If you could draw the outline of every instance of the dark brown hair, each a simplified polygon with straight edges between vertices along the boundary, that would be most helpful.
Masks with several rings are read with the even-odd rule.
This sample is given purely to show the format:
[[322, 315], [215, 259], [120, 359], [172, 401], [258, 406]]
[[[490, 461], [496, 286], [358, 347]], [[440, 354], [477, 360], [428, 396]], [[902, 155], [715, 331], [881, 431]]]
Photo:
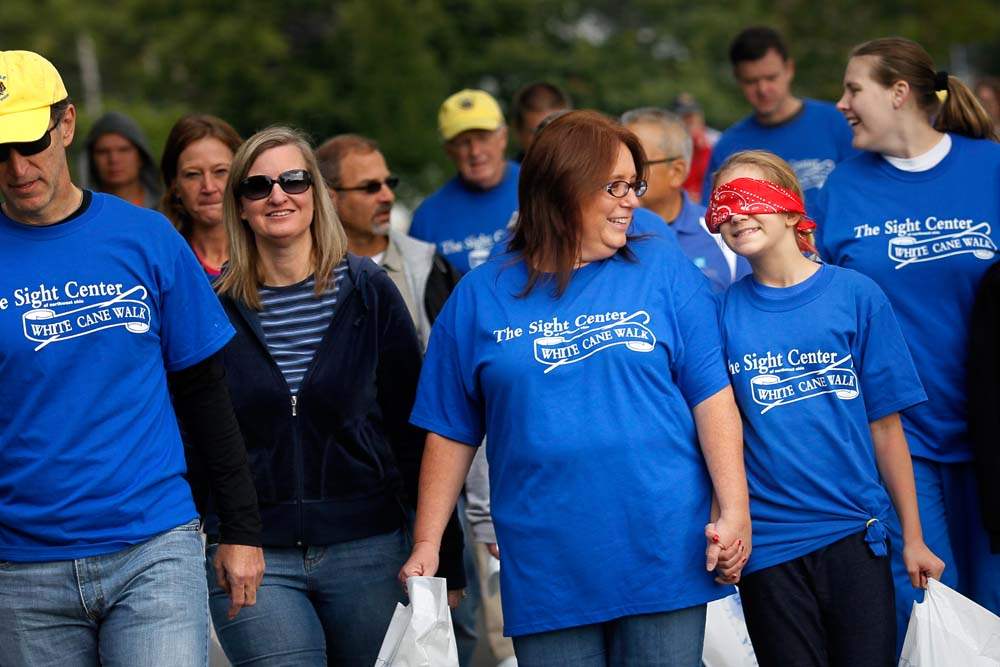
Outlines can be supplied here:
[[545, 81], [538, 81], [524, 86], [517, 91], [513, 97], [512, 112], [514, 128], [523, 129], [525, 113], [532, 112], [567, 109], [572, 108], [572, 103], [568, 94], [556, 85]]
[[182, 235], [188, 237], [191, 230], [191, 218], [174, 191], [174, 185], [178, 175], [177, 173], [179, 156], [192, 143], [205, 138], [215, 138], [224, 144], [235, 154], [243, 140], [233, 127], [220, 118], [205, 114], [192, 114], [181, 117], [174, 125], [167, 138], [160, 164], [161, 172], [166, 188], [160, 204], [161, 211], [167, 216]]
[[[518, 188], [518, 218], [508, 249], [522, 257], [527, 265], [528, 279], [521, 296], [527, 296], [546, 274], [545, 269], [554, 270], [556, 283], [553, 294], [558, 298], [564, 293], [580, 256], [581, 242], [582, 207], [588, 200], [601, 192], [611, 173], [621, 144], [631, 153], [639, 180], [644, 178], [645, 155], [637, 136], [603, 114], [592, 111], [571, 111], [553, 120], [540, 131], [529, 149], [521, 166]], [[627, 245], [617, 252], [626, 258], [633, 257]]]
[[333, 188], [342, 186], [340, 168], [342, 160], [350, 153], [359, 153], [366, 154], [379, 151], [379, 147], [376, 141], [356, 134], [341, 134], [330, 138], [314, 151], [319, 167], [327, 186]]
[[[901, 37], [889, 37], [868, 41], [854, 48], [850, 57], [872, 56], [875, 60], [871, 73], [871, 78], [887, 89], [898, 81], [906, 81], [913, 92], [918, 107], [925, 112], [936, 130], [943, 132], [951, 132], [973, 138], [998, 140], [993, 122], [971, 90], [959, 78], [937, 72], [929, 54], [917, 43]], [[942, 103], [937, 95], [938, 91], [948, 93]]]

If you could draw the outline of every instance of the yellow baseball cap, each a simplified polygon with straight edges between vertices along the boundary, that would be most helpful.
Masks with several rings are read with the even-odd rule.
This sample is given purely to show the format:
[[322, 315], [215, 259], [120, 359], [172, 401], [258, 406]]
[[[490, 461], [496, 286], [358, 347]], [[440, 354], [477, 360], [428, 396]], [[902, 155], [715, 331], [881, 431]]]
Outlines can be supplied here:
[[68, 94], [57, 70], [47, 59], [35, 53], [27, 51], [0, 51], [0, 143], [25, 142], [37, 140], [44, 135], [50, 121], [49, 106], [66, 98]]
[[448, 141], [462, 132], [475, 129], [482, 130], [495, 130], [505, 124], [504, 116], [497, 101], [488, 93], [482, 90], [472, 89], [464, 89], [448, 97], [441, 106], [438, 114], [439, 130], [443, 139]]

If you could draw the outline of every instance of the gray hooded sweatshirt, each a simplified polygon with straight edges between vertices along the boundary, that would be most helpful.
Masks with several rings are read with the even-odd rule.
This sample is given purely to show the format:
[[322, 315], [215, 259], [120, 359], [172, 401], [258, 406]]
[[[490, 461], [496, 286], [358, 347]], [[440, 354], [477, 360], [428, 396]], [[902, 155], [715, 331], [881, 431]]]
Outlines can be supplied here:
[[97, 139], [108, 133], [115, 133], [124, 136], [136, 146], [141, 156], [142, 164], [140, 171], [140, 181], [144, 190], [144, 207], [154, 209], [158, 208], [163, 191], [159, 171], [148, 147], [146, 137], [137, 123], [126, 115], [116, 112], [108, 112], [97, 120], [88, 135], [85, 143], [86, 153], [85, 172], [82, 179], [88, 189], [102, 191], [102, 185], [99, 181], [93, 159], [93, 146]]

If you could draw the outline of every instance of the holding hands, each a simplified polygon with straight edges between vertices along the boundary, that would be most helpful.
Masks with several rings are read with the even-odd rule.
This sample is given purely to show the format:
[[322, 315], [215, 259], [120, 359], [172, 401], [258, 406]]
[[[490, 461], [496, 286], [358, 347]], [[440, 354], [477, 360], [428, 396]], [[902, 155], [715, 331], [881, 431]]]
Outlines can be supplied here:
[[717, 520], [706, 525], [705, 534], [707, 543], [706, 554], [706, 571], [715, 570], [717, 574], [716, 581], [721, 584], [738, 584], [743, 567], [749, 559], [752, 548], [751, 526], [749, 514], [744, 513], [739, 515], [723, 513]]

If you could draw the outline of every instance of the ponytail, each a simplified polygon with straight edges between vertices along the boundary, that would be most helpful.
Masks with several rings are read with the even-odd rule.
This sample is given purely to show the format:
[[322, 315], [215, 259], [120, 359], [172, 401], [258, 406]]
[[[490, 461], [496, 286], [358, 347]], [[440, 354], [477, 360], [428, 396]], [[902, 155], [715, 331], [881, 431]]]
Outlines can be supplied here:
[[943, 102], [933, 124], [934, 128], [942, 132], [951, 132], [978, 139], [982, 138], [1000, 141], [994, 123], [970, 88], [955, 76], [947, 76], [947, 85]]
[[929, 54], [917, 43], [901, 37], [890, 37], [872, 40], [855, 47], [850, 57], [875, 56], [871, 77], [886, 88], [901, 80], [908, 83], [919, 108], [926, 113], [928, 119], [936, 130], [953, 133], [976, 139], [999, 140], [992, 120], [967, 86], [958, 78], [936, 70]]

